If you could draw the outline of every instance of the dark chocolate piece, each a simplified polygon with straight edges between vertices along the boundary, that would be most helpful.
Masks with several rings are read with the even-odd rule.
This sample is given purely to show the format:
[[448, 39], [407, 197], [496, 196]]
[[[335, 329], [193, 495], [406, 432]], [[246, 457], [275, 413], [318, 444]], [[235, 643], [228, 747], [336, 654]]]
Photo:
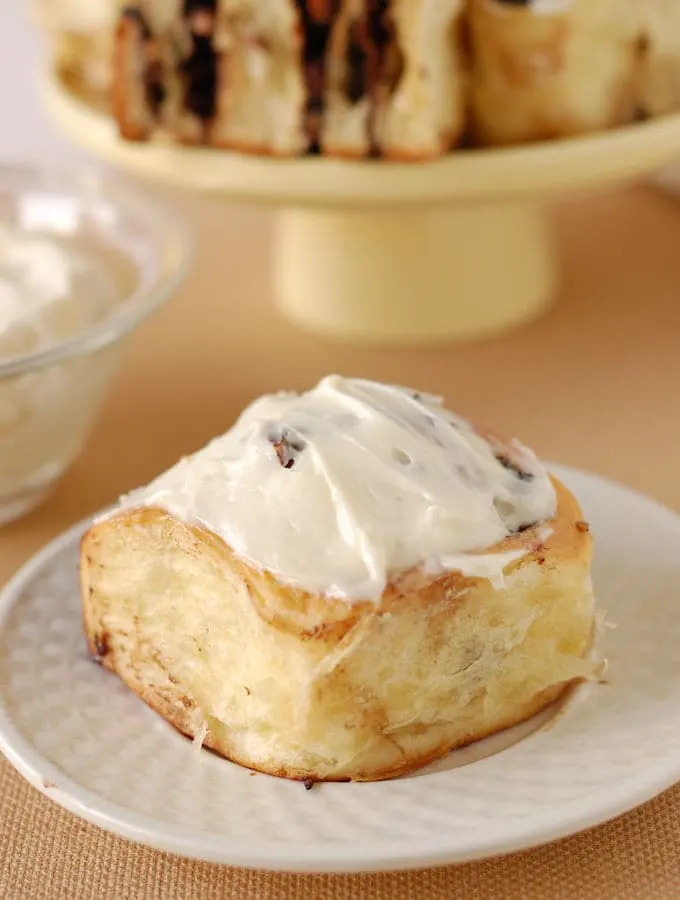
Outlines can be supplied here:
[[216, 12], [217, 0], [183, 0], [182, 14], [186, 19], [195, 13], [208, 12], [212, 13]]
[[99, 663], [110, 653], [109, 637], [108, 633], [105, 631], [94, 636], [95, 652], [92, 657], [95, 662]]
[[311, 3], [306, 0], [295, 0], [298, 11], [302, 36], [303, 60], [303, 67], [307, 98], [305, 114], [305, 128], [312, 152], [318, 150], [321, 123], [324, 107], [325, 68], [332, 23], [339, 9], [339, 0], [317, 0]]
[[347, 50], [346, 63], [347, 71], [344, 89], [344, 93], [352, 104], [357, 104], [369, 91], [368, 54], [359, 34], [360, 27], [358, 22], [354, 22], [351, 26]]
[[385, 85], [390, 94], [394, 93], [401, 79], [404, 68], [403, 54], [396, 39], [396, 31], [389, 10], [389, 0], [373, 0], [369, 4], [367, 19], [368, 38], [375, 49], [375, 71], [371, 75], [371, 87], [379, 81]]
[[516, 463], [512, 461], [508, 455], [503, 453], [496, 453], [496, 459], [504, 468], [514, 473], [520, 480], [528, 482], [534, 480], [534, 475], [521, 469]]
[[209, 120], [214, 117], [216, 108], [217, 78], [217, 56], [213, 48], [211, 35], [192, 34], [192, 50], [188, 57], [181, 63], [180, 70], [184, 77], [184, 102], [187, 110], [203, 120]]
[[121, 12], [121, 17], [129, 20], [135, 23], [138, 27], [140, 31], [140, 35], [144, 41], [150, 40], [152, 36], [150, 28], [146, 19], [140, 7], [135, 5], [127, 5]]
[[370, 38], [378, 49], [384, 49], [391, 40], [393, 36], [393, 30], [389, 21], [388, 16], [389, 0], [369, 0], [368, 7], [368, 28]]
[[330, 24], [334, 15], [337, 11], [337, 4], [332, 0], [306, 0], [305, 5], [311, 20], [317, 23], [324, 24]]
[[516, 530], [515, 533], [522, 533], [535, 527], [539, 524], [535, 521], [530, 523], [520, 525]]
[[157, 115], [161, 106], [165, 99], [166, 91], [163, 81], [163, 71], [161, 63], [155, 59], [147, 67], [144, 74], [144, 81], [146, 97], [147, 102], [153, 113]]
[[284, 428], [279, 431], [270, 434], [268, 439], [274, 448], [280, 464], [284, 469], [291, 469], [295, 463], [297, 456], [305, 449], [305, 442], [297, 435], [288, 429]]

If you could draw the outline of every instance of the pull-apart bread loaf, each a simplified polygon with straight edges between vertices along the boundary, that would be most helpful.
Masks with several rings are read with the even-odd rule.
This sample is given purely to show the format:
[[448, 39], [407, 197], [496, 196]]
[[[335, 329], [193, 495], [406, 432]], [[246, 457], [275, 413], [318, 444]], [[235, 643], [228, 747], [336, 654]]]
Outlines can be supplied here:
[[464, 745], [530, 717], [557, 699], [572, 682], [596, 676], [600, 666], [590, 658], [595, 616], [590, 576], [591, 536], [575, 497], [518, 441], [506, 442], [446, 410], [438, 398], [403, 388], [331, 376], [307, 393], [265, 396], [248, 407], [230, 431], [122, 501], [117, 509], [92, 527], [82, 541], [81, 578], [85, 629], [92, 654], [175, 727], [231, 760], [270, 774], [313, 780], [372, 780], [400, 775]]
[[187, 142], [277, 156], [293, 156], [312, 151], [355, 159], [375, 154], [394, 159], [426, 159], [446, 153], [460, 137], [464, 122], [463, 80], [459, 34], [465, 0], [140, 0], [124, 6], [119, 19], [116, 44], [114, 112], [123, 137], [140, 141], [160, 133]]
[[35, 18], [47, 36], [54, 67], [71, 90], [113, 114], [123, 139], [173, 141], [278, 157], [293, 157], [313, 153], [353, 159], [372, 157], [401, 161], [427, 161], [456, 150], [553, 140], [600, 131], [680, 110], [680, 0], [31, 0]]

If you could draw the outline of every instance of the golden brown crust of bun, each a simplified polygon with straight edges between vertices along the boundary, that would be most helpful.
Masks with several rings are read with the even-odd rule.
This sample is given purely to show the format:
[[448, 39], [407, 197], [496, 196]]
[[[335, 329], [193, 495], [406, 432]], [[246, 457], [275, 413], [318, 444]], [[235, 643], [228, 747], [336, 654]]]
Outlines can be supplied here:
[[593, 634], [594, 612], [589, 576], [592, 541], [577, 502], [565, 487], [555, 480], [559, 508], [553, 521], [509, 537], [489, 550], [525, 549], [525, 556], [505, 568], [505, 587], [496, 591], [487, 580], [450, 572], [433, 580], [412, 569], [393, 581], [378, 602], [347, 602], [290, 588], [239, 558], [212, 531], [184, 524], [159, 509], [131, 509], [93, 526], [82, 540], [81, 573], [84, 625], [91, 653], [177, 729], [237, 763], [274, 775], [312, 780], [375, 780], [407, 773], [459, 747], [529, 718], [559, 697], [572, 682], [595, 675], [598, 666], [587, 660]]
[[114, 71], [112, 84], [111, 99], [113, 114], [117, 121], [120, 133], [126, 140], [138, 142], [149, 140], [154, 130], [155, 124], [144, 95], [144, 85], [138, 76], [144, 67], [144, 47], [139, 25], [129, 17], [123, 16], [117, 24], [113, 61]]
[[[397, 765], [371, 769], [370, 773], [356, 773], [352, 775], [326, 775], [318, 777], [306, 769], [288, 765], [261, 765], [231, 749], [227, 750], [218, 736], [208, 731], [202, 741], [202, 746], [238, 765], [266, 775], [300, 781], [320, 781], [335, 782], [388, 780], [410, 774], [444, 757], [451, 752], [527, 721], [564, 697], [573, 686], [572, 681], [546, 689], [537, 695], [513, 716], [506, 719], [503, 724], [460, 740], [453, 745], [447, 740], [442, 741], [426, 754], [411, 760], [401, 760]], [[193, 702], [185, 695], [177, 699], [157, 690], [149, 689], [147, 685], [123, 678], [128, 687], [155, 712], [160, 715], [181, 734], [192, 740], [196, 739], [196, 728], [192, 718]], [[100, 663], [110, 671], [115, 673], [113, 666], [103, 658]], [[96, 658], [96, 651], [91, 650]]]

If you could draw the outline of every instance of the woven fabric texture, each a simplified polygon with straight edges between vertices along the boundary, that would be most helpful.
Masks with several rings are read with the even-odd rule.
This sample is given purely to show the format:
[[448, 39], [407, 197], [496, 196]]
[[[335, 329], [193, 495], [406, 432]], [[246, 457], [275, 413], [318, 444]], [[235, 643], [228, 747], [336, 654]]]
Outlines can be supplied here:
[[255, 872], [184, 860], [126, 842], [78, 820], [35, 791], [0, 758], [0, 899], [5, 900], [222, 900], [229, 897], [239, 900], [459, 900], [667, 900], [680, 897], [680, 785], [629, 815], [587, 833], [545, 847], [504, 858], [453, 867], [390, 874], [315, 876]]

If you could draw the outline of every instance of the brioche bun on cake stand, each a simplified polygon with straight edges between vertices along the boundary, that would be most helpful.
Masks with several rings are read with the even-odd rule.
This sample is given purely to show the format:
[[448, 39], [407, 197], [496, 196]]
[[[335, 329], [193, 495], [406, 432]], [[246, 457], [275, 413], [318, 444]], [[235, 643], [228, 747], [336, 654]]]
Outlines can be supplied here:
[[590, 136], [503, 149], [459, 151], [429, 163], [361, 162], [319, 157], [273, 159], [199, 147], [183, 147], [154, 141], [141, 144], [121, 140], [115, 121], [74, 94], [52, 71], [42, 77], [43, 104], [56, 124], [75, 143], [106, 162], [141, 177], [231, 200], [261, 202], [277, 209], [272, 280], [275, 305], [286, 318], [317, 334], [376, 342], [430, 342], [495, 334], [541, 315], [555, 298], [559, 287], [558, 266], [545, 213], [546, 203], [562, 194], [616, 185], [649, 174], [680, 155], [680, 113]]

